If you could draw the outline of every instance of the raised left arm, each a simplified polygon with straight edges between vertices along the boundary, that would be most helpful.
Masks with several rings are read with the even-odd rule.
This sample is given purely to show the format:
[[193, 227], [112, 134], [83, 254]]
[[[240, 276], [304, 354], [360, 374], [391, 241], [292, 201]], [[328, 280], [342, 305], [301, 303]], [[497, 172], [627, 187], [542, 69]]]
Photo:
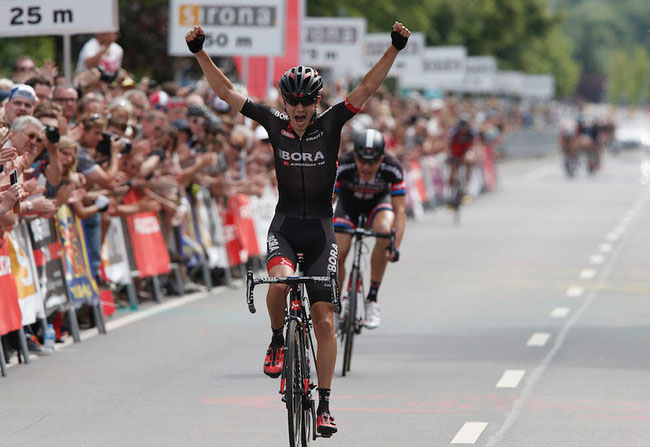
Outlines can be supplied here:
[[349, 95], [347, 99], [355, 108], [359, 109], [365, 102], [377, 89], [382, 84], [394, 62], [400, 50], [396, 45], [403, 47], [411, 33], [403, 24], [396, 22], [394, 23], [391, 35], [393, 42], [376, 64], [369, 70], [360, 83]]

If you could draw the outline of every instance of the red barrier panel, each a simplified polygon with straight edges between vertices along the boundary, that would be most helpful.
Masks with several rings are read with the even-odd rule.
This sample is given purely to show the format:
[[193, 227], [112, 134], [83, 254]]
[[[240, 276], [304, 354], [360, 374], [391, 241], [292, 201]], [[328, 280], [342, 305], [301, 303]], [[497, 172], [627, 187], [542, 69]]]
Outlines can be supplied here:
[[228, 205], [223, 214], [222, 221], [224, 222], [223, 227], [226, 251], [230, 266], [240, 265], [246, 263], [248, 259], [248, 253], [244, 245], [238, 226], [239, 220], [238, 210], [229, 199]]
[[252, 209], [249, 197], [243, 194], [239, 194], [229, 198], [229, 207], [231, 203], [237, 209], [237, 213], [239, 217], [238, 223], [239, 233], [244, 247], [247, 251], [249, 256], [258, 256], [260, 253], [255, 226], [252, 213]]
[[0, 293], [0, 335], [4, 335], [10, 332], [20, 329], [22, 326], [22, 317], [18, 301], [18, 297], [15, 280], [11, 270], [11, 261], [9, 256], [8, 247], [9, 243], [6, 237], [4, 238], [0, 237], [0, 289], [3, 293]]
[[[126, 220], [136, 265], [141, 277], [146, 277], [162, 275], [171, 272], [169, 267], [170, 261], [169, 254], [161, 232], [160, 222], [157, 214], [153, 212], [139, 213], [126, 217]], [[124, 197], [123, 203], [128, 204], [132, 204], [137, 202], [141, 199], [141, 195], [134, 189]]]

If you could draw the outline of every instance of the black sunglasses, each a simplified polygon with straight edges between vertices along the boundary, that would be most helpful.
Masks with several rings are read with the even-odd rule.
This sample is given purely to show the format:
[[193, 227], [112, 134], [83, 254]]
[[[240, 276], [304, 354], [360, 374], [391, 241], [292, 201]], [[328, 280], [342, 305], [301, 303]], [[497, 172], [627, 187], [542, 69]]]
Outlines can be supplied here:
[[309, 106], [315, 104], [317, 100], [317, 98], [310, 98], [308, 97], [304, 98], [288, 97], [284, 97], [284, 98], [289, 105], [294, 106], [298, 106], [296, 105], [301, 104], [304, 106]]

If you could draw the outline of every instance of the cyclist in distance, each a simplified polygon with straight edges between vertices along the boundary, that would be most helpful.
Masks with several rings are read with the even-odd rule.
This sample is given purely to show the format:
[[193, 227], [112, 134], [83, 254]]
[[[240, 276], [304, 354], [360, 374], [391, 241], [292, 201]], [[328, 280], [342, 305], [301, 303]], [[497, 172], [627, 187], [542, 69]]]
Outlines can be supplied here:
[[470, 123], [471, 117], [462, 113], [459, 117], [457, 126], [453, 128], [449, 131], [449, 150], [451, 165], [451, 169], [449, 181], [450, 188], [455, 184], [456, 176], [461, 165], [465, 165], [465, 188], [471, 180], [471, 168], [474, 162], [475, 156], [473, 148], [477, 141], [477, 135]]
[[[380, 311], [377, 301], [377, 295], [388, 261], [395, 262], [399, 259], [399, 248], [404, 232], [406, 220], [406, 189], [403, 166], [394, 156], [384, 153], [385, 143], [384, 136], [376, 130], [368, 129], [357, 134], [354, 140], [354, 151], [342, 155], [339, 161], [338, 175], [335, 185], [335, 194], [338, 198], [334, 215], [334, 225], [355, 229], [360, 213], [367, 216], [366, 226], [376, 232], [389, 233], [393, 227], [396, 231], [395, 253], [389, 253], [389, 239], [376, 239], [371, 258], [371, 282], [365, 305], [365, 319], [364, 326], [371, 329], [377, 328], [380, 323]], [[339, 288], [345, 282], [345, 261], [350, 250], [352, 235], [343, 233], [335, 233], [339, 252]]]
[[[188, 47], [195, 56], [213, 91], [235, 110], [256, 121], [266, 129], [273, 149], [279, 196], [276, 212], [269, 230], [267, 242], [267, 269], [271, 277], [285, 277], [294, 274], [298, 251], [304, 254], [304, 273], [308, 276], [325, 276], [337, 271], [337, 249], [332, 222], [332, 202], [341, 130], [344, 124], [351, 118], [382, 83], [401, 49], [406, 45], [410, 32], [404, 25], [395, 21], [391, 34], [392, 43], [383, 55], [346, 99], [320, 114], [316, 114], [323, 82], [319, 74], [313, 68], [302, 66], [294, 67], [286, 71], [279, 83], [284, 111], [254, 102], [237, 91], [233, 85], [202, 48], [206, 36], [201, 26], [195, 26], [185, 37]], [[334, 330], [334, 318], [330, 289], [324, 286], [308, 285], [307, 289], [311, 306], [311, 314], [318, 346], [317, 355], [319, 403], [317, 411], [317, 431], [321, 434], [330, 435], [336, 432], [337, 428], [329, 409], [330, 390], [336, 361], [337, 340]], [[283, 331], [286, 302], [286, 286], [271, 284], [266, 298], [272, 332], [271, 342], [265, 358], [264, 373], [272, 377], [280, 377], [283, 364]]]

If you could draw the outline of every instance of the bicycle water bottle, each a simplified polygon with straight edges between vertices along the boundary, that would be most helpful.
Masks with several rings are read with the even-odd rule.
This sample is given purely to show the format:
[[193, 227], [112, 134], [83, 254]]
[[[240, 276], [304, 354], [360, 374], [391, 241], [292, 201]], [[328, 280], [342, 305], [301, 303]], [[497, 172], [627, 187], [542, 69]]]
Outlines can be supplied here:
[[55, 331], [52, 324], [48, 324], [48, 326], [46, 330], [45, 329], [44, 340], [44, 346], [49, 349], [54, 349], [55, 339]]

